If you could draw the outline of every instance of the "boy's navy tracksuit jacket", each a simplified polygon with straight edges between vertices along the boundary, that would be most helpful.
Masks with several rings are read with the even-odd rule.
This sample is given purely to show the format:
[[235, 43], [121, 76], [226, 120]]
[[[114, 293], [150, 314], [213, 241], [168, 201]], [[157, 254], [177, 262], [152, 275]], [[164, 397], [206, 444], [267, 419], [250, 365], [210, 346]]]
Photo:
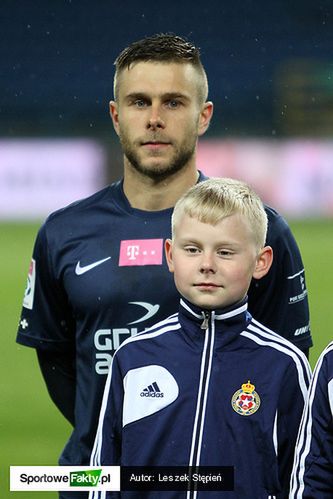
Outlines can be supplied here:
[[[250, 499], [287, 498], [295, 444], [310, 377], [309, 363], [303, 353], [288, 341], [269, 330], [252, 318], [248, 312], [246, 300], [227, 309], [205, 312], [181, 298], [179, 312], [144, 332], [125, 341], [115, 354], [107, 381], [101, 410], [100, 421], [91, 461], [92, 465], [148, 466], [234, 466], [234, 492], [180, 491], [121, 492], [121, 498], [229, 498]], [[100, 492], [90, 492], [90, 499], [120, 497], [120, 493]]]

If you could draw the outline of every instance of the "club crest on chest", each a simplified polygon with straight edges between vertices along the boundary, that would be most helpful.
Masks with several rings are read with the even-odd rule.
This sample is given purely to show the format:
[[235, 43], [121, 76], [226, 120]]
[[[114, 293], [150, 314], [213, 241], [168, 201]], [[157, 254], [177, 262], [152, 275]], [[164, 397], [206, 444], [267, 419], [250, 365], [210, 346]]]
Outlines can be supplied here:
[[234, 411], [243, 416], [248, 416], [253, 414], [259, 409], [261, 402], [260, 398], [258, 394], [255, 390], [255, 385], [251, 384], [249, 379], [248, 382], [241, 385], [241, 389], [237, 390], [234, 394], [231, 400], [231, 404]]

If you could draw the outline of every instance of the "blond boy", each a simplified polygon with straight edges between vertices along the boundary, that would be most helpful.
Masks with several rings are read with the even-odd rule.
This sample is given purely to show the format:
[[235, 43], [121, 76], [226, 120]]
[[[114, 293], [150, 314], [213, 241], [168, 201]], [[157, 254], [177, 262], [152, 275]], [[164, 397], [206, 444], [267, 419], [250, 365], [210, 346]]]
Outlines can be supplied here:
[[[124, 342], [116, 352], [107, 382], [91, 464], [158, 467], [177, 466], [203, 470], [211, 466], [233, 468], [233, 490], [225, 489], [222, 496], [226, 498], [255, 499], [288, 497], [293, 450], [309, 381], [309, 367], [305, 356], [294, 346], [253, 319], [247, 310], [247, 293], [252, 277], [259, 279], [269, 271], [273, 256], [271, 247], [266, 246], [267, 217], [260, 198], [244, 183], [229, 179], [211, 179], [194, 186], [176, 203], [172, 219], [172, 240], [167, 240], [165, 246], [167, 262], [181, 296], [179, 312], [144, 332]], [[200, 490], [190, 481], [183, 490], [163, 490], [163, 499], [180, 498], [221, 497], [221, 489]], [[161, 497], [155, 480], [150, 491], [122, 491], [121, 497]], [[92, 492], [91, 498], [112, 496], [101, 496]]]

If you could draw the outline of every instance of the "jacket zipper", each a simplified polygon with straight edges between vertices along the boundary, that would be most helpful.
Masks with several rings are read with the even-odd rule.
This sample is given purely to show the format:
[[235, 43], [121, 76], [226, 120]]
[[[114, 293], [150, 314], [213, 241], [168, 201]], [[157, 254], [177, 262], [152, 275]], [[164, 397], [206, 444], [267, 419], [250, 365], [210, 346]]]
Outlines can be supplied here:
[[[200, 466], [200, 459], [206, 410], [212, 365], [213, 350], [215, 333], [214, 312], [202, 312], [203, 317], [203, 321], [200, 327], [205, 330], [205, 338], [201, 361], [200, 378], [197, 400], [196, 412], [192, 438], [192, 444], [189, 464], [191, 468]], [[198, 490], [189, 490], [187, 493], [187, 499], [197, 499]]]
[[202, 329], [206, 330], [208, 328], [209, 324], [210, 315], [208, 311], [202, 311], [203, 319], [203, 321], [200, 327]]

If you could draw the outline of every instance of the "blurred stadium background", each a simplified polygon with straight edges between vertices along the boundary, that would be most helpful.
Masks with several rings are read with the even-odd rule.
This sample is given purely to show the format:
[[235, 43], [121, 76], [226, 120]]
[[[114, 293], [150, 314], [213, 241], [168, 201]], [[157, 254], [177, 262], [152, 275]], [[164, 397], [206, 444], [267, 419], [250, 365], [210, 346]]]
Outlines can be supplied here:
[[310, 301], [314, 347], [311, 352], [312, 366], [325, 345], [333, 338], [333, 312], [330, 298], [332, 290], [333, 205], [333, 3], [329, 0], [303, 0], [268, 2], [249, 0], [227, 2], [216, 0], [139, 2], [130, 0], [121, 3], [109, 1], [65, 0], [34, 1], [2, 0], [0, 10], [2, 42], [0, 46], [0, 226], [2, 243], [0, 248], [2, 345], [0, 367], [0, 497], [57, 498], [55, 493], [10, 493], [8, 483], [9, 465], [54, 465], [71, 430], [49, 399], [38, 369], [34, 351], [15, 345], [16, 330], [33, 242], [39, 225], [49, 212], [98, 189], [121, 175], [121, 154], [108, 114], [108, 102], [112, 96], [113, 61], [121, 49], [135, 39], [158, 32], [171, 31], [187, 37], [200, 46], [210, 82], [210, 98], [215, 102], [215, 113], [212, 125], [200, 144], [198, 165], [207, 174], [242, 178], [250, 182], [261, 194], [267, 203], [279, 209], [291, 224], [303, 255]]

